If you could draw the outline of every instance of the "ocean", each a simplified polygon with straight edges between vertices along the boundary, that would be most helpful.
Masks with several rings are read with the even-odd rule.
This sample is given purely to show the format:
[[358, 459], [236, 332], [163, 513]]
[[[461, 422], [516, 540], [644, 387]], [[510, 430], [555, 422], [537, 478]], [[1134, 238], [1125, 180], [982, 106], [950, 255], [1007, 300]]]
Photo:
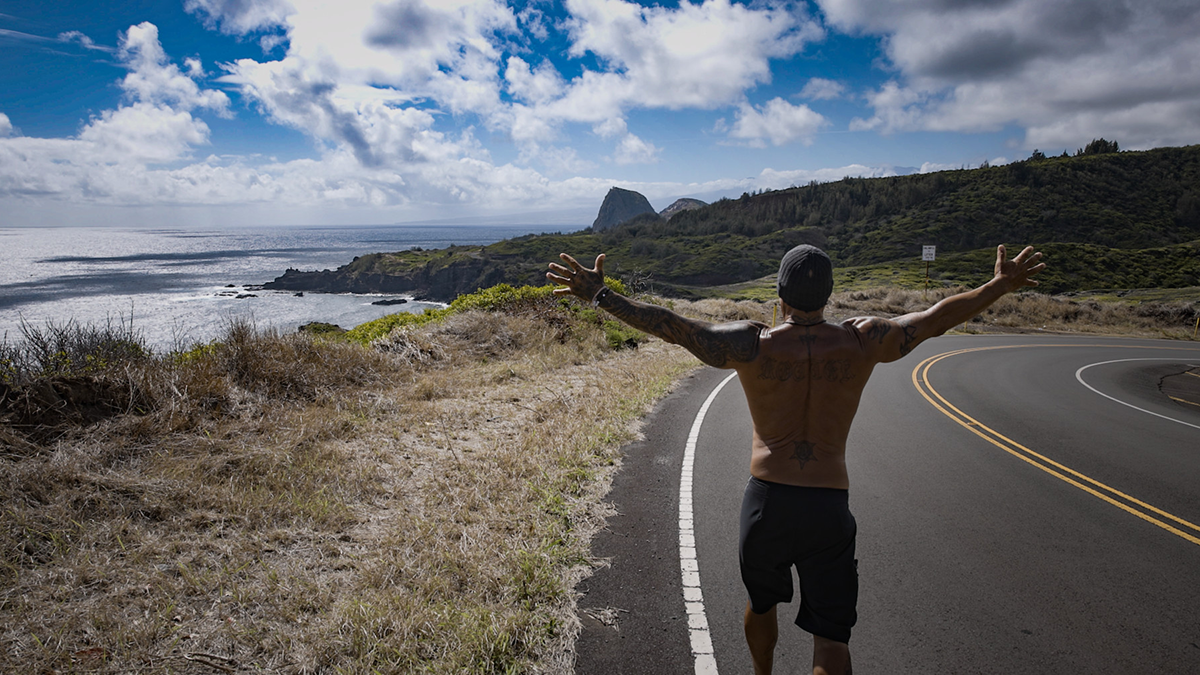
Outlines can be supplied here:
[[20, 342], [22, 322], [34, 326], [72, 321], [90, 325], [131, 320], [152, 348], [164, 350], [213, 339], [234, 319], [250, 319], [259, 327], [291, 332], [304, 323], [320, 320], [347, 328], [399, 311], [417, 312], [442, 305], [415, 301], [393, 306], [371, 305], [373, 301], [405, 295], [319, 294], [247, 289], [274, 279], [290, 267], [303, 270], [335, 269], [362, 254], [422, 248], [443, 248], [452, 244], [481, 245], [531, 233], [574, 231], [579, 227], [538, 225], [467, 226], [395, 226], [359, 227], [281, 227], [221, 230], [108, 228], [0, 228], [0, 341]]

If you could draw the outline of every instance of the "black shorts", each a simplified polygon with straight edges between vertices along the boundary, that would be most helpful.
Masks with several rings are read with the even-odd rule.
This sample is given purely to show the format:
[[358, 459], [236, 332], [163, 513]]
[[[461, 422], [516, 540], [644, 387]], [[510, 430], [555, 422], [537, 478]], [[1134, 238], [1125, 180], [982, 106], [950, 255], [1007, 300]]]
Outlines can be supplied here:
[[800, 583], [801, 605], [795, 623], [806, 632], [847, 644], [856, 620], [858, 585], [855, 545], [856, 523], [848, 507], [848, 491], [839, 489], [802, 487], [771, 483], [751, 476], [745, 491], [741, 514], [739, 555], [742, 578], [749, 595], [752, 612], [765, 613], [778, 603], [791, 601], [793, 593], [791, 567], [796, 566]]

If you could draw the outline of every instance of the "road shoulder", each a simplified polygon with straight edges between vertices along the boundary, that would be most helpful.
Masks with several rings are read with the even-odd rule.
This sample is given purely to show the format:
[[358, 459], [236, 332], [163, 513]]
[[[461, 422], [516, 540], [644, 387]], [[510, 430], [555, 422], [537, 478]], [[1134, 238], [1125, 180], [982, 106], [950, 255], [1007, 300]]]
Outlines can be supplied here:
[[728, 372], [706, 367], [685, 378], [679, 388], [661, 402], [646, 420], [643, 439], [622, 448], [623, 462], [607, 498], [617, 512], [593, 541], [592, 556], [610, 562], [578, 585], [581, 632], [576, 645], [576, 672], [582, 675], [659, 672], [683, 673], [693, 669], [680, 577], [678, 528], [678, 492], [684, 448], [692, 422], [707, 394]]

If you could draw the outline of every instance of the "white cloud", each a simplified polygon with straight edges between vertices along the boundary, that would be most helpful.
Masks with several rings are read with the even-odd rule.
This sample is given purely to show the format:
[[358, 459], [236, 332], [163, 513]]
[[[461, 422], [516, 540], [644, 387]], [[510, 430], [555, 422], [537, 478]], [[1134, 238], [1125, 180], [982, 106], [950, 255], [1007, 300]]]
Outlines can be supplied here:
[[799, 52], [805, 44], [824, 37], [819, 25], [794, 7], [767, 3], [750, 7], [725, 0], [707, 0], [702, 3], [681, 2], [678, 8], [646, 7], [622, 0], [567, 0], [566, 7], [572, 16], [567, 22], [572, 40], [570, 54], [578, 57], [591, 52], [608, 67], [603, 73], [586, 73], [572, 82], [572, 90], [557, 112], [567, 118], [590, 122], [598, 118], [588, 115], [590, 101], [596, 101], [605, 118], [613, 105], [676, 109], [688, 107], [715, 108], [738, 100], [746, 89], [771, 80], [769, 59], [789, 57]]
[[60, 33], [57, 37], [59, 41], [68, 43], [75, 42], [86, 49], [98, 51], [111, 52], [115, 51], [112, 48], [96, 44], [90, 37], [79, 31], [69, 31]]
[[953, 170], [962, 168], [962, 165], [954, 165], [942, 163], [924, 162], [918, 170], [918, 173], [923, 174], [949, 170]]
[[140, 101], [186, 110], [197, 108], [207, 108], [223, 115], [228, 115], [229, 98], [224, 92], [200, 88], [190, 75], [203, 75], [203, 70], [198, 60], [190, 59], [188, 75], [184, 74], [177, 66], [169, 61], [159, 41], [157, 27], [148, 21], [131, 27], [121, 38], [117, 57], [131, 69], [121, 83], [122, 88], [131, 96]]
[[885, 166], [874, 167], [860, 164], [852, 164], [840, 167], [811, 170], [777, 170], [769, 168], [763, 169], [758, 177], [749, 180], [745, 184], [754, 189], [768, 189], [775, 190], [806, 185], [814, 181], [821, 183], [837, 181], [847, 177], [864, 178], [886, 177], [900, 175], [893, 167]]
[[778, 97], [771, 100], [764, 106], [756, 107], [744, 102], [738, 109], [735, 121], [729, 133], [730, 137], [746, 141], [754, 147], [765, 147], [765, 140], [769, 140], [773, 145], [778, 146], [797, 141], [808, 145], [812, 143], [813, 136], [823, 127], [829, 124], [828, 120], [805, 105], [793, 105]]
[[[564, 154], [546, 152], [568, 122], [599, 124], [637, 108], [720, 107], [740, 100], [747, 88], [770, 81], [770, 59], [789, 57], [823, 34], [818, 24], [797, 5], [768, 2], [749, 6], [724, 0], [681, 3], [678, 8], [646, 7], [622, 0], [569, 0], [565, 6], [569, 17], [556, 26], [533, 4], [517, 13], [501, 0], [395, 0], [330, 4], [316, 0], [269, 3], [261, 10], [244, 1], [190, 0], [188, 7], [228, 31], [238, 27], [245, 33], [278, 26], [286, 31], [287, 55], [275, 61], [240, 60], [227, 66], [225, 82], [239, 85], [243, 95], [257, 102], [272, 120], [305, 131], [324, 144], [349, 146], [365, 165], [378, 166], [388, 158], [371, 147], [363, 129], [388, 123], [380, 113], [347, 103], [348, 87], [392, 87], [398, 100], [423, 101], [422, 110], [475, 116], [489, 132], [509, 135], [518, 145], [522, 161], [541, 161], [562, 168]], [[585, 68], [568, 82], [549, 59], [527, 61], [519, 46], [523, 40], [548, 38], [550, 29], [565, 30], [570, 41], [568, 56], [599, 60], [600, 69]], [[619, 162], [652, 162], [661, 150], [623, 128], [611, 160]], [[414, 115], [388, 115], [394, 122], [411, 126]]]
[[284, 26], [289, 16], [295, 13], [295, 8], [285, 0], [185, 0], [184, 5], [185, 10], [200, 16], [210, 28], [217, 28], [228, 34], [244, 34]]
[[[503, 0], [395, 0], [328, 3], [321, 0], [185, 0], [184, 7], [211, 27], [260, 44], [267, 56], [217, 65], [223, 84], [236, 87], [253, 112], [311, 137], [314, 157], [280, 164], [253, 158], [209, 158], [181, 167], [213, 134], [201, 115], [231, 115], [230, 97], [204, 85], [207, 74], [199, 55], [175, 62], [164, 51], [154, 24], [137, 24], [121, 36], [117, 57], [130, 71], [119, 83], [127, 96], [116, 109], [98, 112], [73, 139], [0, 138], [0, 198], [115, 205], [222, 205], [287, 204], [288, 208], [359, 207], [430, 217], [461, 205], [490, 210], [592, 206], [619, 177], [548, 179], [598, 166], [562, 142], [564, 126], [583, 123], [611, 145], [605, 160], [619, 165], [658, 161], [663, 151], [628, 125], [628, 112], [639, 109], [720, 108], [744, 100], [746, 90], [770, 81], [772, 59], [789, 58], [823, 33], [801, 4], [771, 0], [746, 4], [720, 0], [681, 3], [677, 8], [647, 7], [621, 0], [568, 0], [566, 23], [555, 23], [535, 3], [516, 10]], [[746, 109], [759, 125], [780, 121], [778, 130], [757, 129], [755, 137], [776, 142], [805, 139], [821, 116], [782, 102]], [[475, 137], [477, 126], [487, 135], [511, 137], [519, 152], [511, 163], [495, 162]], [[646, 183], [657, 194], [690, 194], [719, 184]], [[543, 59], [530, 43], [565, 38], [570, 52]], [[62, 37], [88, 46], [83, 35]], [[573, 68], [570, 79], [554, 63]]]
[[1075, 147], [1099, 136], [1118, 139], [1124, 148], [1144, 148], [1162, 144], [1193, 144], [1200, 136], [1200, 39], [1200, 4], [1168, 0], [1111, 0], [1008, 0], [1000, 2], [957, 3], [939, 0], [899, 3], [888, 0], [818, 0], [828, 20], [843, 30], [881, 34], [887, 56], [902, 77], [870, 97], [876, 114], [857, 126], [885, 130], [993, 131], [1013, 124], [1026, 128], [1026, 147]]
[[606, 139], [619, 138], [613, 155], [607, 159], [619, 165], [640, 164], [654, 163], [658, 161], [661, 149], [630, 132], [624, 119], [619, 117], [615, 117], [603, 121], [593, 126], [593, 133], [602, 138]]
[[801, 91], [799, 97], [812, 100], [829, 100], [841, 98], [845, 93], [845, 86], [838, 81], [814, 77], [809, 80]]
[[919, 127], [926, 112], [924, 106], [930, 97], [912, 88], [905, 88], [895, 81], [888, 81], [880, 89], [866, 93], [867, 102], [875, 109], [875, 115], [869, 119], [854, 118], [848, 127], [853, 131], [878, 129], [885, 134]]
[[190, 57], [184, 59], [184, 65], [187, 70], [187, 77], [194, 79], [198, 79], [206, 75], [202, 62], [199, 58]]
[[628, 133], [627, 123], [623, 118], [615, 117], [603, 121], [597, 124], [593, 127], [593, 132], [603, 138], [610, 138]]
[[144, 23], [130, 27], [121, 37], [117, 57], [130, 71], [119, 83], [131, 102], [95, 115], [73, 139], [45, 139], [21, 137], [0, 139], [0, 195], [25, 195], [40, 194], [68, 200], [103, 201], [122, 195], [136, 203], [147, 203], [169, 191], [159, 188], [131, 194], [139, 176], [167, 176], [146, 167], [188, 159], [193, 147], [208, 143], [210, 130], [203, 120], [193, 117], [192, 110], [206, 108], [227, 116], [229, 100], [223, 92], [203, 89], [168, 59], [158, 40], [156, 26]]
[[537, 158], [546, 168], [547, 172], [552, 175], [572, 175], [585, 172], [594, 168], [596, 164], [578, 156], [578, 152], [574, 148], [556, 147], [539, 148]]
[[13, 126], [10, 120], [6, 114], [0, 112], [0, 138], [6, 137], [12, 134], [13, 130]]
[[626, 133], [619, 142], [612, 158], [614, 162], [620, 165], [653, 163], [658, 161], [658, 157], [661, 149], [631, 133]]
[[208, 143], [209, 129], [203, 121], [196, 119], [187, 111], [177, 111], [162, 105], [139, 102], [133, 105], [105, 111], [81, 130], [78, 139], [88, 145], [85, 150], [93, 161], [116, 163], [167, 163], [186, 157], [192, 146]]
[[564, 89], [565, 83], [557, 71], [548, 63], [544, 63], [534, 72], [524, 60], [517, 56], [512, 56], [508, 59], [504, 77], [509, 90], [515, 98], [533, 104], [544, 103], [560, 96]]

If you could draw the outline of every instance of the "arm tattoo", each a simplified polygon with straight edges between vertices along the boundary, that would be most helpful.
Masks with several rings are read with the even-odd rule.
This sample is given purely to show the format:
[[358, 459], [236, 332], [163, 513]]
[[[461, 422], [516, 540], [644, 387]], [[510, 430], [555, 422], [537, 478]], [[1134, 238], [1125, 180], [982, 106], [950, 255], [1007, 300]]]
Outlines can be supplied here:
[[866, 336], [868, 340], [874, 340], [881, 344], [883, 344], [885, 338], [891, 330], [892, 326], [891, 322], [884, 320], [872, 320], [867, 327]]
[[601, 307], [628, 325], [661, 338], [665, 341], [683, 346], [707, 364], [717, 367], [725, 367], [730, 361], [743, 362], [752, 360], [757, 355], [759, 346], [759, 328], [751, 322], [739, 322], [727, 324], [709, 324], [684, 318], [665, 308], [634, 301], [614, 293], [609, 293], [602, 300]]
[[814, 450], [815, 444], [808, 441], [796, 441], [794, 444], [794, 453], [789, 459], [795, 460], [799, 463], [801, 470], [809, 461], [817, 461]]
[[917, 327], [905, 322], [899, 323], [903, 333], [903, 339], [899, 349], [901, 356], [909, 354], [915, 346], [916, 339]]

